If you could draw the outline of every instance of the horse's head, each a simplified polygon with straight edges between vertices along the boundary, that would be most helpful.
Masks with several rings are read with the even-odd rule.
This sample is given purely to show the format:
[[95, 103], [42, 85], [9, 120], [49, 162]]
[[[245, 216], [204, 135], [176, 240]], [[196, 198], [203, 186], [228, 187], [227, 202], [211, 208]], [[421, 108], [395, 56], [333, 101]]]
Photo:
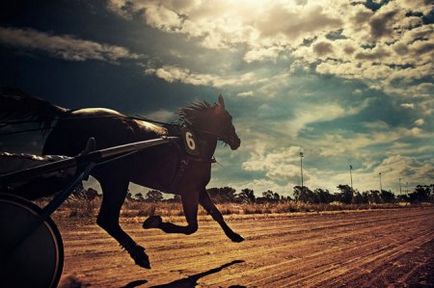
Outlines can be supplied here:
[[217, 103], [213, 106], [213, 110], [214, 118], [211, 124], [211, 128], [216, 135], [218, 135], [218, 139], [222, 141], [230, 146], [232, 150], [236, 150], [240, 145], [241, 141], [236, 132], [232, 122], [232, 116], [226, 111], [223, 97], [220, 95]]
[[189, 106], [180, 109], [178, 113], [182, 122], [186, 125], [200, 132], [213, 136], [227, 144], [234, 150], [240, 146], [240, 140], [232, 123], [232, 116], [226, 111], [223, 97], [220, 94], [217, 104], [211, 105], [206, 102], [198, 102], [194, 103]]

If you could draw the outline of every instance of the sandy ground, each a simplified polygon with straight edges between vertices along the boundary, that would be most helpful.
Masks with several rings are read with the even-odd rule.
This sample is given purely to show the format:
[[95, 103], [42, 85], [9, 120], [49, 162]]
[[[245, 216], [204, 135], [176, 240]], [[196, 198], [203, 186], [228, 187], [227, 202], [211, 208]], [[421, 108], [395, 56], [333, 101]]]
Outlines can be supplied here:
[[157, 230], [143, 230], [140, 225], [144, 218], [123, 219], [122, 226], [139, 243], [144, 246], [151, 260], [152, 270], [146, 270], [134, 265], [126, 252], [121, 250], [115, 241], [96, 225], [72, 219], [57, 221], [64, 239], [65, 253], [65, 265], [61, 283], [78, 281], [85, 287], [275, 287], [434, 287], [434, 207], [319, 214], [289, 215], [262, 215], [226, 216], [230, 225], [247, 239], [242, 243], [231, 243], [224, 235], [217, 224], [207, 216], [200, 218], [199, 231], [192, 235], [169, 235]]

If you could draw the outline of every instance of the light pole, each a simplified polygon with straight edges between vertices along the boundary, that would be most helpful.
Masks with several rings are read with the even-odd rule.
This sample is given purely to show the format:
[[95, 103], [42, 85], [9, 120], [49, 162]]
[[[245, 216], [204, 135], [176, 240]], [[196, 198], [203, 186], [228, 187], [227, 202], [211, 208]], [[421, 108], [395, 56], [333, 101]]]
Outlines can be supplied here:
[[402, 178], [399, 178], [399, 192], [400, 196], [402, 193], [401, 182]]
[[300, 151], [299, 156], [300, 156], [300, 160], [301, 174], [301, 184], [302, 190], [304, 189], [303, 174], [303, 159], [304, 155], [303, 151]]
[[352, 174], [352, 170], [353, 168], [351, 164], [349, 165], [350, 177], [351, 188], [353, 191], [353, 183]]
[[382, 172], [379, 172], [379, 176], [380, 190], [380, 194], [382, 191], [382, 182], [381, 175], [382, 177]]

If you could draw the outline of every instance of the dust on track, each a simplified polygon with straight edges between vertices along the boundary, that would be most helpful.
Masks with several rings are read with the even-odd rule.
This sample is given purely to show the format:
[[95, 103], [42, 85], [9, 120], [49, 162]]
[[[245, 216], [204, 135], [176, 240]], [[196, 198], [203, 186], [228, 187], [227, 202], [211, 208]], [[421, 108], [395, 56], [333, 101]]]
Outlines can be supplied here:
[[424, 207], [322, 214], [318, 213], [296, 215], [286, 214], [243, 216], [232, 215], [227, 218], [230, 225], [247, 240], [242, 243], [233, 243], [228, 240], [215, 222], [208, 217], [201, 217], [199, 223], [200, 227], [198, 232], [190, 236], [166, 234], [158, 230], [142, 230], [140, 224], [143, 218], [124, 219], [122, 226], [137, 242], [145, 247], [151, 261], [152, 270], [144, 270], [134, 265], [125, 251], [121, 251], [117, 243], [101, 229], [94, 224], [70, 219], [57, 219], [64, 240], [65, 254], [64, 281], [72, 278], [85, 286], [96, 287], [342, 287], [406, 287], [411, 286], [434, 287], [434, 207]]

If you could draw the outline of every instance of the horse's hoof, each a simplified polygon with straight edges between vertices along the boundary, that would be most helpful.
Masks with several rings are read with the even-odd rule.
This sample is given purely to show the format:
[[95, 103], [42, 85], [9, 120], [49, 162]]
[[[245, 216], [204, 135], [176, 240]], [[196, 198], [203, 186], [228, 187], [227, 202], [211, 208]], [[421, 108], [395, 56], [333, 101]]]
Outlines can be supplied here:
[[141, 246], [137, 245], [133, 250], [134, 251], [129, 251], [129, 253], [132, 259], [134, 260], [135, 264], [143, 268], [150, 269], [151, 269], [149, 258], [147, 254], [145, 253], [145, 249]]
[[235, 233], [228, 238], [232, 239], [230, 240], [237, 243], [239, 243], [245, 240], [242, 236], [236, 233]]
[[149, 216], [144, 222], [142, 226], [145, 229], [157, 228], [161, 225], [162, 221], [162, 218], [159, 216]]

